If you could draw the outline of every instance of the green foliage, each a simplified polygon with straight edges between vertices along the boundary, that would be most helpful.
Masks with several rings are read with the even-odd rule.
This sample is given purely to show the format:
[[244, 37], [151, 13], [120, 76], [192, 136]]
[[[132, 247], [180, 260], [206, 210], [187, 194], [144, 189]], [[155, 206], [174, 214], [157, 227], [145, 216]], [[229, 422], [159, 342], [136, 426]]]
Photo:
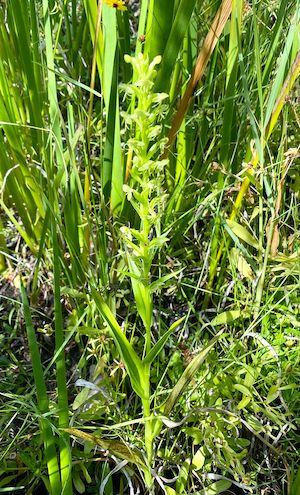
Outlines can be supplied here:
[[1, 414], [0, 491], [39, 493], [45, 488], [48, 493], [123, 493], [212, 494], [240, 491], [262, 495], [267, 490], [284, 495], [299, 495], [298, 423], [299, 413], [299, 109], [299, 0], [234, 1], [148, 0], [124, 2], [7, 0], [0, 2], [0, 292], [1, 356], [0, 410]]

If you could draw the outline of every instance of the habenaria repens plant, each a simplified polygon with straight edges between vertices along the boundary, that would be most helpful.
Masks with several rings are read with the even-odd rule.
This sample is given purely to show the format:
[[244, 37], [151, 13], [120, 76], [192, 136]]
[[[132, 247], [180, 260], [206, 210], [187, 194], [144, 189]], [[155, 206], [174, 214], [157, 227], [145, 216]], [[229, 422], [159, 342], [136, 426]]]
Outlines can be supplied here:
[[152, 294], [155, 286], [151, 284], [151, 269], [154, 256], [157, 251], [167, 240], [167, 233], [160, 233], [160, 219], [166, 200], [166, 195], [163, 190], [164, 170], [167, 160], [158, 159], [166, 143], [165, 138], [160, 138], [162, 129], [161, 121], [167, 109], [165, 102], [168, 95], [163, 93], [157, 94], [152, 92], [156, 72], [155, 67], [160, 61], [162, 57], [156, 57], [149, 65], [149, 59], [140, 53], [136, 58], [125, 55], [126, 62], [131, 63], [133, 68], [133, 84], [124, 85], [125, 94], [130, 96], [132, 102], [136, 102], [136, 107], [132, 113], [123, 113], [125, 122], [135, 133], [135, 138], [128, 140], [128, 147], [134, 155], [130, 172], [130, 183], [123, 186], [127, 198], [139, 216], [140, 222], [139, 230], [130, 227], [122, 226], [120, 230], [121, 243], [126, 255], [137, 311], [142, 320], [145, 332], [143, 359], [139, 357], [125, 336], [107, 305], [98, 294], [94, 294], [102, 315], [107, 322], [112, 332], [127, 370], [133, 389], [142, 400], [143, 412], [145, 419], [145, 447], [148, 463], [145, 477], [149, 487], [152, 483], [151, 467], [152, 461], [154, 433], [154, 421], [150, 419], [151, 411], [150, 366], [153, 361], [162, 349], [167, 339], [179, 322], [172, 325], [156, 344], [152, 346], [151, 333], [153, 311], [152, 306]]
[[156, 72], [155, 67], [161, 60], [160, 56], [156, 57], [150, 64], [147, 57], [140, 53], [136, 58], [125, 55], [126, 62], [131, 63], [133, 68], [133, 84], [124, 85], [125, 92], [138, 102], [132, 114], [122, 113], [126, 124], [135, 130], [135, 138], [128, 141], [129, 148], [133, 153], [130, 184], [122, 187], [128, 199], [139, 216], [140, 222], [139, 230], [125, 226], [120, 229], [129, 269], [132, 275], [131, 280], [137, 308], [145, 328], [145, 351], [149, 352], [151, 348], [152, 302], [152, 290], [150, 277], [151, 267], [155, 254], [167, 241], [167, 233], [161, 233], [160, 221], [167, 197], [163, 188], [164, 176], [164, 169], [169, 160], [160, 160], [159, 157], [166, 143], [166, 138], [161, 137], [162, 128], [161, 121], [167, 109], [167, 105], [163, 103], [168, 96], [164, 93], [152, 93]]
[[[140, 230], [135, 229], [130, 226], [122, 226], [120, 230], [120, 242], [125, 253], [137, 311], [144, 326], [144, 340], [142, 356], [139, 356], [125, 335], [108, 305], [97, 290], [93, 290], [93, 297], [102, 316], [110, 329], [127, 371], [133, 389], [141, 400], [145, 425], [144, 434], [144, 446], [146, 454], [146, 464], [140, 460], [138, 464], [144, 473], [146, 484], [151, 492], [153, 485], [153, 449], [155, 437], [159, 434], [163, 423], [164, 415], [169, 415], [182, 392], [193, 376], [220, 335], [220, 333], [215, 336], [190, 363], [165, 402], [155, 412], [152, 402], [150, 375], [150, 367], [161, 351], [170, 335], [183, 321], [184, 317], [172, 324], [156, 343], [152, 342], [151, 333], [153, 310], [152, 294], [157, 288], [162, 286], [172, 274], [153, 282], [151, 278], [151, 270], [155, 254], [167, 241], [167, 232], [161, 232], [161, 216], [164, 210], [167, 196], [163, 188], [164, 171], [167, 161], [159, 158], [162, 150], [166, 143], [165, 138], [161, 137], [162, 127], [162, 119], [167, 109], [165, 102], [167, 95], [163, 93], [156, 94], [152, 91], [156, 72], [155, 67], [160, 61], [160, 57], [156, 57], [150, 64], [146, 56], [139, 54], [135, 59], [126, 55], [125, 60], [133, 65], [133, 82], [124, 87], [126, 94], [131, 96], [131, 104], [135, 103], [134, 111], [123, 115], [127, 126], [135, 133], [135, 137], [126, 143], [134, 155], [128, 184], [124, 184], [124, 192], [135, 210], [140, 220]], [[136, 464], [136, 460], [131, 460]]]

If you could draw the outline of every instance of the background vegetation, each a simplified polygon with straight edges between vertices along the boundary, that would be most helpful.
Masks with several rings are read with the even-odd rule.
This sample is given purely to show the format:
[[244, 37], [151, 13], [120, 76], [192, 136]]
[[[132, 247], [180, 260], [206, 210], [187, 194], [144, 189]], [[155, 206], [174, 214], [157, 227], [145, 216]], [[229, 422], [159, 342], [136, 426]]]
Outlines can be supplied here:
[[299, 442], [299, 312], [300, 308], [299, 205], [300, 185], [299, 148], [300, 0], [140, 0], [98, 0], [5, 0], [0, 2], [0, 230], [1, 308], [0, 403], [1, 413], [0, 492], [35, 494], [202, 494], [300, 495]]

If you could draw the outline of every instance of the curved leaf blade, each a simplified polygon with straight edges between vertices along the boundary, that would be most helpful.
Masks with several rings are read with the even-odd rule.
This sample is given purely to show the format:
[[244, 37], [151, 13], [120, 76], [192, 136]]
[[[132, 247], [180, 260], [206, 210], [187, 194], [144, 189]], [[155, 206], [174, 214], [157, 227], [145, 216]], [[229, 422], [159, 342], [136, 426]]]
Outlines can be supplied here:
[[107, 450], [117, 457], [137, 465], [145, 470], [146, 468], [145, 464], [141, 456], [137, 450], [130, 447], [127, 443], [116, 440], [103, 439], [89, 433], [79, 430], [75, 428], [68, 428], [63, 430], [75, 437], [91, 443], [97, 445], [103, 449]]
[[146, 391], [148, 388], [146, 381], [146, 375], [143, 363], [126, 337], [107, 304], [103, 300], [99, 294], [94, 289], [92, 295], [99, 310], [109, 327], [129, 376], [133, 388], [139, 397], [143, 399], [147, 398], [146, 395]]
[[167, 415], [171, 412], [176, 402], [188, 384], [192, 379], [202, 364], [209, 353], [221, 336], [224, 330], [218, 332], [202, 350], [201, 352], [197, 354], [189, 364], [183, 373], [181, 377], [171, 392], [167, 400], [163, 406], [163, 413]]

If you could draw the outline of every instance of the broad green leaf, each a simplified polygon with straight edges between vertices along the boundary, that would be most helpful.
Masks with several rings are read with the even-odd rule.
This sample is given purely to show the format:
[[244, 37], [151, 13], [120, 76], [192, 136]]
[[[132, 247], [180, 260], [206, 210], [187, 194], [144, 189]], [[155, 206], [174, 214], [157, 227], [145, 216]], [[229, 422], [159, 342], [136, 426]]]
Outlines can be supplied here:
[[238, 410], [242, 410], [242, 409], [246, 408], [249, 403], [250, 401], [251, 403], [251, 398], [246, 396], [244, 396], [242, 400], [239, 403], [237, 407]]
[[248, 244], [257, 249], [258, 249], [259, 245], [258, 242], [246, 228], [237, 222], [233, 220], [232, 220], [227, 219], [226, 222], [228, 226], [236, 236]]
[[138, 396], [144, 399], [147, 399], [148, 384], [146, 378], [146, 376], [143, 364], [141, 360], [124, 334], [107, 304], [103, 300], [99, 294], [93, 289], [92, 295], [97, 306], [102, 316], [107, 323], [111, 331], [131, 381], [132, 386]]
[[194, 495], [217, 495], [224, 492], [230, 488], [232, 484], [229, 480], [218, 480], [210, 485], [209, 487], [204, 490], [202, 490], [199, 492], [194, 492]]
[[273, 385], [271, 386], [266, 398], [266, 403], [268, 404], [274, 401], [279, 395], [279, 390], [278, 385]]
[[253, 397], [253, 395], [252, 393], [248, 388], [241, 384], [234, 384], [233, 387], [234, 388], [239, 391], [244, 395], [251, 398]]
[[130, 447], [124, 442], [119, 441], [114, 439], [113, 440], [103, 439], [95, 435], [90, 434], [75, 428], [68, 428], [64, 430], [69, 434], [86, 441], [99, 446], [103, 449], [107, 450], [117, 457], [128, 461], [144, 469], [146, 468], [145, 464], [141, 455], [137, 450]]
[[192, 460], [192, 465], [193, 469], [198, 470], [200, 470], [203, 466], [205, 462], [205, 456], [203, 453], [203, 448], [199, 448], [194, 456]]
[[241, 317], [242, 315], [242, 311], [240, 310], [233, 310], [231, 311], [227, 311], [223, 312], [218, 315], [211, 321], [211, 325], [214, 326], [223, 325], [228, 324]]
[[246, 369], [248, 369], [244, 379], [244, 385], [249, 388], [250, 388], [254, 385], [258, 372], [256, 369], [250, 366]]
[[145, 46], [145, 53], [149, 53], [149, 59], [151, 60], [158, 55], [163, 55], [172, 26], [174, 3], [175, 0], [168, 0], [167, 2], [155, 0], [157, 1], [151, 2], [151, 8], [149, 10], [147, 24], [147, 32]]
[[252, 281], [254, 277], [253, 272], [250, 265], [249, 264], [243, 256], [238, 248], [235, 247], [231, 249], [230, 256], [237, 269], [241, 276], [246, 278], [251, 281]]
[[88, 388], [84, 388], [78, 393], [73, 402], [72, 407], [73, 411], [77, 411], [76, 410], [87, 402], [90, 396], [90, 391]]
[[178, 495], [176, 491], [172, 488], [171, 487], [165, 486], [165, 490], [167, 495]]

